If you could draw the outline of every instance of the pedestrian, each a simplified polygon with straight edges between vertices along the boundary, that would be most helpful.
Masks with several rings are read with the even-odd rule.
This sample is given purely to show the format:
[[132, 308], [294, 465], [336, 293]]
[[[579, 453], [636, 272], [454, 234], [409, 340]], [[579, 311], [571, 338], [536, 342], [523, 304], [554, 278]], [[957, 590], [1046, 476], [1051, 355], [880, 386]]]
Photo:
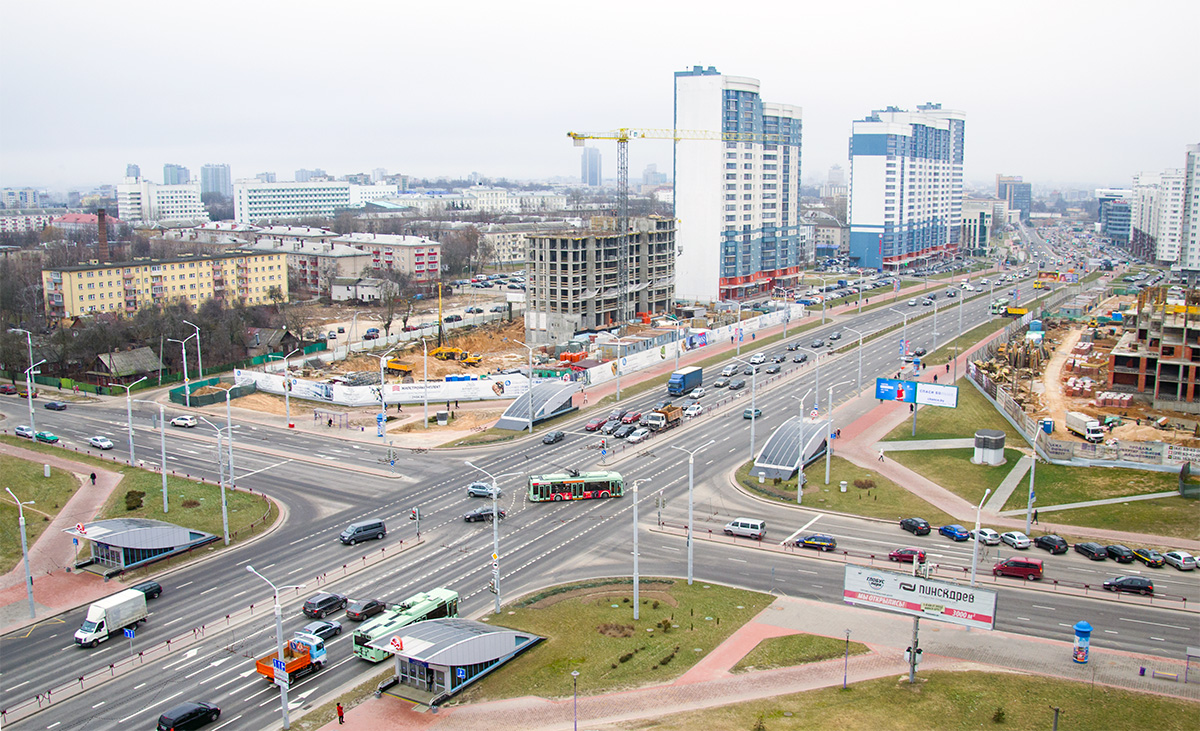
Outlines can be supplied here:
[[884, 462], [884, 452], [881, 448], [878, 453], [878, 461], [880, 462]]
[[459, 401], [457, 400], [455, 400], [455, 408], [458, 408], [459, 406]]
[[933, 377], [933, 382], [936, 384], [938, 380], [938, 378], [937, 374], [934, 374]]
[[332, 426], [333, 422], [331, 417], [329, 417], [327, 421], [327, 426], [328, 428], [332, 428]]
[[94, 486], [96, 483], [97, 475], [93, 471], [90, 475], [91, 484]]
[[343, 707], [339, 701], [336, 705], [336, 711], [338, 719], [339, 725], [344, 724], [344, 711]]
[[1034, 524], [1038, 524], [1039, 523], [1038, 516], [1038, 511], [1035, 509], [1033, 513], [1033, 520]]
[[836, 435], [835, 439], [836, 438], [840, 439], [841, 433], [841, 432], [840, 428], [837, 428], [835, 433]]

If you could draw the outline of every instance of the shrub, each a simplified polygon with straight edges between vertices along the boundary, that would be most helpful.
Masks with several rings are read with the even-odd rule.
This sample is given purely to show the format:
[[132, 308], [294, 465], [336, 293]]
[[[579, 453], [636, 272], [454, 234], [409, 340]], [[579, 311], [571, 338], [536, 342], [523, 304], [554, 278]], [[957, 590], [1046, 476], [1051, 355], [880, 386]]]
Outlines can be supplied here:
[[619, 661], [620, 663], [624, 663], [628, 661], [633, 658], [633, 653], [625, 653], [624, 655], [620, 656]]
[[195, 508], [200, 507], [200, 502], [194, 499], [185, 499], [182, 503], [182, 508]]
[[143, 507], [143, 500], [145, 496], [144, 492], [136, 490], [130, 490], [125, 493], [125, 506], [127, 511], [135, 511]]
[[854, 482], [855, 487], [862, 489], [873, 489], [875, 485], [874, 481], [870, 479], [856, 479]]
[[997, 707], [992, 717], [992, 722], [998, 724], [1004, 723], [1006, 718], [1006, 714], [1003, 707]]

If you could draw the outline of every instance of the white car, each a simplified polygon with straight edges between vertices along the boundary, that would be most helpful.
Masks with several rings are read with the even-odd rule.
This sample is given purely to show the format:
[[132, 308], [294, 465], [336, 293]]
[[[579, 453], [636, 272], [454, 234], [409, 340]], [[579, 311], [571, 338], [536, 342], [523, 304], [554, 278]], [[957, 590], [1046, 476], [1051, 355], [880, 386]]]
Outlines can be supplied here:
[[18, 425], [15, 429], [15, 436], [31, 439], [34, 439], [34, 430], [28, 425]]
[[1163, 553], [1164, 562], [1182, 571], [1192, 570], [1197, 567], [1197, 562], [1195, 558], [1187, 552], [1178, 550]]
[[753, 365], [759, 365], [765, 363], [766, 357], [765, 355], [760, 353], [754, 355], [749, 359], [749, 363]]
[[639, 428], [632, 432], [625, 440], [629, 443], [638, 443], [648, 438], [651, 433], [649, 429], [642, 427], [644, 428]]
[[906, 305], [910, 307], [914, 307], [918, 304], [916, 299], [909, 299]]
[[1030, 547], [1031, 543], [1030, 539], [1023, 533], [1018, 531], [1012, 531], [1000, 535], [1000, 539], [1003, 543], [1007, 544], [1016, 549], [1026, 549]]
[[703, 413], [703, 407], [697, 403], [692, 403], [684, 409], [683, 414], [686, 417], [693, 417]]
[[187, 415], [181, 415], [172, 419], [170, 423], [172, 427], [193, 428], [199, 423], [195, 416]]
[[708, 392], [702, 387], [698, 387], [689, 394], [689, 398], [694, 399], [699, 399], [703, 397]]
[[976, 534], [976, 531], [971, 531], [971, 537], [975, 538], [977, 534], [979, 542], [985, 545], [997, 545], [1001, 542], [1001, 538], [999, 534], [993, 530], [988, 528], [980, 528]]
[[113, 449], [114, 445], [112, 441], [105, 437], [97, 435], [89, 438], [88, 443], [92, 446], [102, 450], [106, 450]]

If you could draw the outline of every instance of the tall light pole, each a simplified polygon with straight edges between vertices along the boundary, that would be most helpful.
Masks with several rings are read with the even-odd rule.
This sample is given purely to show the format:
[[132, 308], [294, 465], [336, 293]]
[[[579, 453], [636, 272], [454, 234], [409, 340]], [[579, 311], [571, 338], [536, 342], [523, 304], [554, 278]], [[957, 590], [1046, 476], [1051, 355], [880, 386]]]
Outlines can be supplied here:
[[200, 327], [188, 321], [182, 320], [183, 323], [193, 327], [195, 329], [195, 333], [197, 345], [197, 353], [199, 378], [203, 379], [203, 372], [200, 336]]
[[380, 397], [381, 407], [379, 419], [379, 430], [381, 438], [386, 438], [386, 416], [385, 387], [385, 363], [388, 356], [399, 347], [398, 345], [389, 349], [379, 356], [380, 380]]
[[690, 586], [693, 581], [693, 547], [694, 541], [693, 537], [694, 477], [694, 459], [696, 454], [715, 443], [715, 439], [708, 442], [693, 450], [689, 450], [672, 444], [672, 448], [685, 452], [689, 455], [688, 466], [688, 517], [687, 540], [687, 557], [688, 561], [687, 574], [687, 581]]
[[[680, 331], [682, 326], [682, 322], [676, 321], [675, 330], [675, 370], [679, 370], [680, 344], [679, 346], [680, 338]], [[785, 325], [785, 338], [786, 336], [786, 323]]]
[[971, 586], [975, 586], [979, 550], [980, 512], [992, 489], [988, 488], [977, 507], [973, 536], [974, 544], [972, 555], [971, 574]]
[[30, 416], [30, 426], [36, 434], [36, 427], [34, 421], [34, 414], [32, 400], [33, 389], [32, 384], [32, 375], [31, 371], [36, 367], [34, 363], [32, 350], [31, 331], [20, 328], [11, 328], [8, 332], [22, 332], [26, 334], [30, 367], [26, 372], [27, 393], [26, 394]]
[[893, 307], [890, 311], [901, 314], [904, 319], [903, 321], [901, 354], [902, 358], [908, 352], [907, 327], [907, 312], [900, 310], [895, 310]]
[[[827, 442], [826, 455], [825, 484], [828, 485], [830, 481], [832, 442], [832, 398], [834, 389], [839, 386], [852, 383], [848, 380], [830, 386], [827, 404], [827, 427], [826, 438]], [[819, 390], [816, 397], [819, 401]]]
[[751, 429], [750, 432], [750, 457], [753, 461], [755, 454], [756, 391], [756, 376], [758, 368], [747, 361], [735, 356], [733, 359], [746, 365], [751, 370], [752, 382], [752, 402], [750, 412]]
[[805, 479], [804, 470], [804, 406], [807, 396], [815, 390], [810, 388], [803, 396], [799, 397], [791, 396], [791, 398], [798, 398], [800, 406], [799, 409], [798, 462], [797, 485], [797, 505], [802, 504], [802, 490]]
[[861, 392], [862, 372], [862, 342], [864, 335], [861, 331], [854, 328], [846, 327], [843, 328], [858, 335], [858, 369], [856, 385], [856, 390]]
[[[219, 471], [219, 484], [221, 491], [221, 506], [223, 523], [224, 539], [224, 545], [229, 546], [229, 534], [227, 508], [226, 494], [225, 489], [226, 482], [224, 465], [222, 461], [222, 433], [224, 429], [215, 425], [203, 417], [199, 419], [211, 427], [216, 431], [217, 439], [217, 455]], [[232, 429], [228, 437], [232, 442], [233, 436]], [[230, 471], [232, 475], [232, 465]]]
[[160, 464], [162, 479], [163, 511], [165, 515], [168, 511], [168, 494], [166, 468], [165, 427], [165, 408], [163, 404], [154, 401], [142, 400], [134, 400], [140, 403], [146, 403], [159, 408], [160, 452]]
[[[268, 354], [267, 359], [280, 359], [284, 361], [283, 380], [283, 387], [285, 398], [285, 408], [287, 425], [289, 429], [294, 428], [294, 424], [290, 415], [290, 394], [289, 365], [288, 361], [292, 355], [302, 350], [298, 347], [282, 357], [276, 354]], [[381, 369], [381, 400], [382, 398], [382, 371]], [[227, 404], [228, 402], [228, 393], [227, 395]]]
[[[286, 662], [285, 657], [282, 624], [282, 612], [279, 600], [279, 592], [288, 589], [299, 589], [304, 588], [305, 584], [278, 587], [248, 564], [246, 570], [262, 579], [272, 588], [274, 603], [274, 612], [276, 623], [277, 655], [280, 662]], [[287, 697], [287, 682], [281, 683], [276, 682], [280, 688], [281, 705], [283, 722], [283, 728], [286, 730], [290, 728]]]
[[186, 354], [186, 342], [197, 335], [193, 334], [182, 340], [170, 338], [166, 339], [170, 342], [176, 342], [180, 344], [181, 348], [181, 356], [183, 363], [184, 374], [185, 396], [186, 407], [190, 408], [190, 382], [188, 374], [188, 370]]
[[938, 335], [937, 320], [939, 305], [939, 300], [932, 300], [934, 308], [933, 329], [933, 339], [932, 346], [929, 350], [930, 353], [936, 351], [938, 346]]
[[617, 386], [617, 402], [619, 403], [621, 399], [621, 352], [624, 346], [623, 342], [620, 338], [616, 341], [617, 349], [616, 376]]
[[513, 339], [512, 341], [526, 348], [528, 352], [528, 369], [529, 383], [528, 402], [529, 400], [528, 413], [529, 431], [532, 436], [533, 432], [533, 426], [534, 408], [532, 396], [534, 377], [532, 359], [533, 347], [521, 341]]
[[743, 336], [742, 318], [741, 317], [743, 303], [739, 300], [738, 305], [737, 317], [736, 334], [736, 355], [740, 356], [740, 349]]
[[35, 605], [32, 590], [32, 577], [30, 567], [27, 547], [26, 528], [25, 520], [23, 514], [23, 506], [35, 504], [33, 500], [21, 502], [7, 486], [5, 489], [17, 505], [19, 513], [19, 528], [21, 535], [21, 542], [26, 582], [27, 595], [31, 620], [35, 618]]
[[486, 475], [491, 481], [492, 513], [493, 537], [493, 560], [492, 564], [493, 582], [495, 597], [494, 613], [499, 614], [501, 610], [501, 600], [500, 585], [498, 527], [500, 521], [498, 504], [499, 490], [497, 483], [497, 476], [467, 461], [466, 465]]
[[815, 369], [815, 383], [814, 387], [818, 393], [817, 401], [819, 401], [819, 389], [820, 385], [819, 380], [819, 359], [820, 353], [816, 350], [799, 346], [797, 346], [798, 350], [805, 351], [813, 354], [813, 361]]
[[577, 698], [578, 700], [577, 681], [580, 674], [578, 670], [573, 670], [571, 674], [573, 678], [573, 693], [574, 697], [573, 708], [573, 725], [574, 731], [578, 731]]
[[428, 358], [427, 339], [423, 336], [421, 340], [423, 351], [423, 375], [422, 386], [424, 409], [424, 417], [423, 421], [425, 429], [428, 429], [429, 420], [428, 417], [428, 390], [429, 386], [428, 369]]
[[648, 481], [644, 479], [634, 481], [633, 488], [633, 589], [634, 619], [635, 621], [639, 619], [639, 609], [640, 605], [639, 586], [640, 581], [639, 572], [638, 519], [638, 500], [639, 494], [638, 489], [641, 482]]
[[128, 440], [130, 456], [130, 466], [136, 466], [135, 448], [134, 441], [134, 434], [132, 422], [131, 393], [132, 387], [148, 379], [148, 375], [143, 377], [129, 385], [119, 384], [109, 384], [109, 387], [120, 387], [126, 389], [127, 399], [127, 422]]

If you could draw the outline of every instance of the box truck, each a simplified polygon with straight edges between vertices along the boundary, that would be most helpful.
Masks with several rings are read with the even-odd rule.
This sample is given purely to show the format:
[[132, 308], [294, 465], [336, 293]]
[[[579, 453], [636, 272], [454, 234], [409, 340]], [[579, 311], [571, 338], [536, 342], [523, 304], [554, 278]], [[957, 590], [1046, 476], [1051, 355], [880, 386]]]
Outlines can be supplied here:
[[1090, 442], [1098, 443], [1103, 440], [1104, 434], [1099, 421], [1091, 416], [1078, 412], [1067, 412], [1065, 416], [1065, 425], [1067, 429]]
[[668, 394], [672, 396], [682, 396], [702, 385], [702, 368], [695, 366], [680, 369], [672, 373], [668, 381], [667, 388]]
[[146, 594], [139, 590], [129, 589], [96, 602], [89, 606], [86, 618], [81, 627], [74, 635], [76, 644], [87, 647], [93, 647], [109, 638], [111, 634], [145, 621], [148, 615], [146, 603]]

